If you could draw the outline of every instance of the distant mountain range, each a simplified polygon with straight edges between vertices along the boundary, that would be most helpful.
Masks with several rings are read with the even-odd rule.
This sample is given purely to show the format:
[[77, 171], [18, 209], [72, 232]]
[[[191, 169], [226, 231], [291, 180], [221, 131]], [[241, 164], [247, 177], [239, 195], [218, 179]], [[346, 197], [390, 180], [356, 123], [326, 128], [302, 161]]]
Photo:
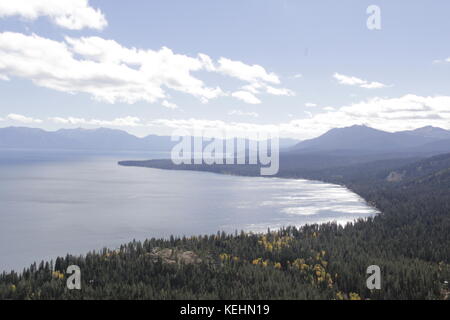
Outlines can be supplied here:
[[[421, 128], [415, 130], [390, 133], [365, 126], [355, 126], [333, 129], [319, 137], [301, 142], [293, 139], [280, 139], [280, 147], [289, 153], [312, 154], [386, 154], [390, 153], [427, 154], [436, 154], [450, 152], [450, 131], [430, 126]], [[24, 127], [9, 127], [0, 129], [0, 149], [40, 149], [114, 151], [150, 151], [169, 152], [177, 142], [172, 142], [169, 136], [150, 135], [142, 138], [137, 137], [124, 131], [104, 128], [94, 129], [63, 129], [56, 131], [47, 131], [40, 129]]]
[[[105, 151], [148, 151], [169, 152], [179, 142], [172, 142], [170, 136], [163, 136], [151, 135], [141, 138], [132, 135], [124, 131], [104, 128], [94, 129], [63, 129], [56, 131], [47, 131], [40, 129], [24, 127], [9, 127], [5, 128], [0, 128], [0, 149], [47, 149], [70, 150]], [[292, 139], [280, 139], [280, 148], [286, 148], [291, 147], [300, 141]]]
[[169, 137], [151, 135], [144, 138], [139, 138], [124, 131], [102, 128], [93, 130], [83, 129], [63, 129], [56, 131], [47, 131], [39, 129], [22, 127], [10, 127], [6, 128], [0, 128], [0, 148], [29, 149], [51, 149], [113, 151], [167, 151], [171, 150], [173, 143]]
[[385, 153], [429, 153], [434, 154], [450, 152], [450, 131], [439, 128], [429, 126], [410, 131], [403, 131], [391, 133], [364, 126], [355, 125], [350, 127], [333, 129], [318, 138], [303, 141], [290, 148], [290, 152], [297, 153], [370, 153], [376, 154]]

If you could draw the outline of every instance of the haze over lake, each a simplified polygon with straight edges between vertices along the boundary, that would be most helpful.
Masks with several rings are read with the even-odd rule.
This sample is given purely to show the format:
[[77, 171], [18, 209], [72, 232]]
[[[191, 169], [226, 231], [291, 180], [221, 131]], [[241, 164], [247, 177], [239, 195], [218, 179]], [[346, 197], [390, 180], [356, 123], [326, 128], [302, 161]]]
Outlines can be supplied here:
[[121, 167], [116, 161], [130, 159], [143, 159], [168, 156], [164, 154], [140, 155], [136, 154], [83, 156], [78, 153], [51, 153], [23, 151], [0, 151], [0, 271], [13, 269], [20, 270], [35, 261], [54, 258], [67, 253], [80, 254], [106, 246], [114, 248], [133, 239], [142, 240], [146, 238], [206, 234], [216, 233], [219, 229], [229, 232], [242, 230], [259, 232], [290, 225], [300, 225], [333, 221], [344, 223], [373, 215], [377, 212], [356, 195], [343, 187], [314, 181], [228, 176], [202, 172], [180, 171], [169, 171], [145, 168]]

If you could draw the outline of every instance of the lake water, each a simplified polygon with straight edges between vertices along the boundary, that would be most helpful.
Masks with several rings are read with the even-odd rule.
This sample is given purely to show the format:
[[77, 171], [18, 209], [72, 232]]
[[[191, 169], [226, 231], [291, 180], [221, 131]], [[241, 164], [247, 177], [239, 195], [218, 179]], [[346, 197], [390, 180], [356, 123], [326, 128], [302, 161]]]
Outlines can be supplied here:
[[333, 221], [344, 223], [376, 214], [361, 198], [343, 187], [313, 181], [229, 176], [209, 173], [182, 171], [168, 171], [145, 168], [123, 167], [117, 165], [118, 160], [155, 158], [167, 155], [93, 155], [88, 157], [75, 153], [64, 153], [0, 152], [0, 271], [13, 269], [20, 270], [35, 261], [54, 258], [68, 253], [79, 254], [105, 247], [114, 248], [135, 239], [142, 240], [147, 238], [217, 233], [218, 229], [230, 232], [243, 230], [259, 232], [284, 226]]

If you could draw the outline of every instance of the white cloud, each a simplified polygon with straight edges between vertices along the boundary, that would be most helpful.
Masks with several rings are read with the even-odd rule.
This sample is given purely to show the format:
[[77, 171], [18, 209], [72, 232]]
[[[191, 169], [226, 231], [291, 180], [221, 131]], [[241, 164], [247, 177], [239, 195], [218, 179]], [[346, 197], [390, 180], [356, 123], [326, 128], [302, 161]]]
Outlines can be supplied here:
[[297, 74], [293, 76], [295, 77], [294, 78], [298, 79], [303, 77], [303, 75], [301, 74]]
[[260, 104], [261, 102], [255, 95], [249, 92], [245, 91], [238, 91], [233, 93], [232, 92], [232, 96], [249, 104]]
[[391, 131], [409, 130], [429, 125], [450, 129], [450, 96], [444, 96], [426, 97], [411, 94], [396, 98], [373, 98], [333, 110], [313, 114], [310, 118], [294, 119], [288, 122], [276, 124], [260, 124], [240, 122], [227, 122], [214, 120], [196, 119], [159, 119], [151, 121], [152, 126], [159, 126], [173, 128], [181, 128], [189, 130], [205, 130], [214, 129], [227, 130], [227, 132], [234, 132], [238, 135], [243, 132], [279, 132], [280, 136], [302, 139], [307, 139], [316, 137], [335, 127], [345, 127], [357, 124], [365, 124], [382, 130]]
[[276, 88], [271, 86], [267, 86], [266, 89], [267, 93], [278, 96], [295, 96], [295, 94], [292, 90], [284, 88]]
[[19, 16], [29, 20], [35, 20], [40, 17], [45, 16], [49, 17], [53, 23], [61, 27], [73, 30], [79, 30], [84, 28], [88, 28], [101, 30], [107, 26], [107, 22], [104, 15], [99, 9], [95, 9], [90, 6], [88, 0], [2, 0], [0, 3], [0, 17], [15, 16]]
[[336, 72], [333, 76], [340, 84], [354, 86], [358, 86], [362, 88], [371, 89], [375, 89], [387, 87], [386, 85], [379, 82], [370, 82], [356, 77], [343, 75]]
[[309, 111], [304, 111], [305, 114], [310, 118], [314, 117], [313, 116], [313, 114]]
[[204, 68], [203, 62], [199, 59], [173, 53], [169, 48], [163, 48], [158, 51], [136, 49], [123, 47], [115, 41], [94, 37], [77, 39], [67, 38], [65, 42], [59, 42], [34, 35], [29, 36], [18, 33], [5, 32], [0, 34], [0, 72], [5, 75], [31, 79], [36, 85], [60, 91], [71, 93], [87, 93], [97, 100], [110, 103], [122, 102], [131, 104], [140, 101], [153, 103], [166, 97], [165, 88], [171, 89], [195, 96], [203, 102], [216, 98], [223, 94], [220, 88], [207, 88], [202, 81], [192, 76], [191, 72], [200, 70]]
[[277, 88], [261, 82], [259, 83], [255, 82], [244, 86], [242, 86], [241, 90], [249, 92], [255, 95], [257, 94], [261, 94], [263, 90], [267, 94], [278, 96], [295, 96], [295, 92], [289, 89], [285, 88]]
[[24, 116], [25, 115], [15, 114], [12, 113], [6, 116], [7, 120], [18, 122], [26, 124], [40, 123], [44, 122], [42, 120]]
[[400, 122], [404, 122], [403, 126], [409, 126], [413, 122], [423, 122], [423, 120], [432, 121], [443, 121], [449, 123], [450, 119], [450, 97], [446, 96], [423, 97], [412, 94], [408, 94], [398, 98], [381, 98], [377, 97], [373, 98], [341, 108], [338, 112], [342, 112], [351, 117], [364, 118], [373, 123], [377, 122], [380, 124], [385, 121], [398, 120], [398, 125], [401, 126]]
[[377, 89], [386, 87], [386, 85], [379, 82], [371, 82], [369, 83], [369, 82], [361, 85], [362, 88], [373, 89]]
[[257, 83], [251, 83], [253, 84], [246, 85], [242, 87], [242, 90], [247, 91], [253, 94], [258, 94], [260, 93], [260, 89], [264, 87], [261, 84]]
[[212, 60], [208, 55], [200, 53], [198, 56], [200, 60], [204, 66], [204, 67], [207, 71], [214, 72], [216, 71], [216, 69]]
[[231, 115], [242, 116], [246, 116], [255, 117], [255, 118], [259, 117], [259, 114], [255, 112], [246, 112], [239, 110], [232, 110], [227, 114]]
[[131, 104], [141, 101], [152, 103], [161, 102], [165, 107], [174, 108], [176, 104], [168, 103], [166, 90], [170, 89], [194, 96], [204, 103], [221, 96], [229, 95], [219, 87], [209, 87], [192, 73], [203, 70], [230, 76], [249, 83], [230, 95], [235, 98], [251, 104], [258, 104], [262, 101], [255, 95], [264, 92], [274, 95], [293, 96], [294, 92], [284, 88], [275, 88], [267, 83], [280, 83], [279, 79], [275, 74], [266, 72], [263, 67], [256, 65], [251, 66], [224, 58], [219, 59], [219, 67], [215, 66], [211, 58], [204, 54], [193, 57], [174, 53], [171, 49], [164, 47], [157, 51], [124, 47], [115, 41], [96, 37], [71, 38], [67, 37], [61, 42], [33, 35], [9, 32], [2, 32], [0, 36], [0, 78], [4, 80], [14, 77], [29, 79], [36, 85], [68, 93], [87, 93], [96, 100], [109, 103], [121, 102]]
[[365, 82], [367, 81], [355, 77], [342, 75], [342, 74], [335, 73], [333, 76], [340, 84], [356, 86], [360, 86], [368, 82]]
[[[372, 98], [332, 110], [329, 106], [325, 112], [309, 113], [307, 118], [293, 119], [287, 122], [273, 124], [241, 122], [228, 122], [219, 120], [201, 119], [155, 119], [147, 121], [131, 116], [109, 120], [90, 119], [67, 117], [69, 118], [58, 117], [48, 118], [52, 122], [63, 125], [85, 125], [107, 127], [139, 127], [156, 133], [158, 128], [167, 132], [167, 129], [206, 130], [225, 130], [238, 136], [245, 136], [252, 132], [257, 133], [278, 132], [281, 137], [288, 137], [300, 139], [314, 138], [335, 127], [345, 127], [357, 124], [363, 124], [386, 131], [397, 131], [413, 129], [430, 125], [450, 129], [450, 96], [442, 96], [426, 97], [410, 94], [395, 98]], [[42, 123], [41, 120], [14, 114], [9, 114], [6, 119], [27, 123]], [[238, 110], [231, 110], [230, 115], [255, 116], [255, 114]]]
[[308, 102], [304, 104], [306, 105], [304, 106], [311, 108], [317, 107], [318, 105], [314, 103]]
[[163, 106], [170, 109], [178, 109], [178, 106], [174, 103], [172, 103], [166, 100], [165, 99], [162, 103], [162, 107]]
[[215, 132], [226, 131], [227, 134], [231, 134], [237, 137], [248, 137], [249, 133], [275, 133], [278, 129], [278, 125], [264, 125], [242, 122], [227, 122], [220, 120], [196, 119], [193, 118], [189, 119], [155, 119], [148, 123], [149, 126], [156, 127], [176, 129], [184, 129], [193, 132], [199, 132], [200, 134], [206, 131]]
[[280, 84], [280, 79], [276, 74], [272, 73], [268, 73], [262, 66], [256, 65], [249, 65], [239, 61], [234, 61], [223, 57], [218, 60], [219, 66], [215, 69], [219, 72], [224, 74], [247, 82], [254, 83], [266, 82], [276, 84]]
[[299, 119], [286, 123], [280, 124], [281, 131], [288, 135], [294, 136], [303, 139], [314, 137], [327, 131], [335, 127], [344, 127], [356, 124], [365, 124], [379, 129], [393, 132], [394, 131], [408, 130], [429, 125], [450, 129], [450, 96], [442, 96], [426, 97], [410, 94], [395, 98], [382, 98], [376, 97], [338, 108], [327, 107], [324, 112], [315, 114], [311, 119]]
[[433, 64], [449, 63], [450, 63], [450, 58], [446, 58], [448, 59], [439, 60], [441, 59], [435, 60], [434, 59]]
[[[248, 103], [253, 104], [262, 103], [255, 95], [259, 94], [263, 91], [268, 94], [279, 96], [294, 96], [295, 94], [292, 90], [284, 88], [277, 88], [272, 86], [271, 84], [279, 85], [281, 82], [278, 76], [274, 73], [269, 73], [261, 65], [249, 65], [240, 61], [236, 61], [221, 57], [218, 62], [218, 66], [213, 66], [205, 58], [205, 62], [211, 70], [249, 83], [242, 87], [242, 90], [232, 95], [234, 97]], [[248, 94], [244, 94], [245, 90]]]
[[86, 124], [86, 120], [82, 118], [78, 118], [70, 117], [66, 118], [58, 117], [50, 117], [49, 120], [55, 123], [60, 124], [64, 124], [77, 125]]
[[123, 118], [117, 118], [113, 120], [105, 120], [91, 119], [87, 120], [83, 118], [67, 117], [68, 118], [56, 117], [52, 117], [48, 119], [53, 122], [58, 124], [71, 125], [86, 125], [106, 127], [134, 127], [143, 126], [141, 119], [137, 117], [128, 116]]

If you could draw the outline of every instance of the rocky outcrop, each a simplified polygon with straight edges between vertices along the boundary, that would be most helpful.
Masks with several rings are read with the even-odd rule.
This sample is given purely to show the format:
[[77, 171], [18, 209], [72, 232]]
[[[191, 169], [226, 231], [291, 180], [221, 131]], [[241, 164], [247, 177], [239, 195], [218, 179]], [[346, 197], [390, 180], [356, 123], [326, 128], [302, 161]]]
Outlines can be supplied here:
[[202, 259], [195, 253], [191, 251], [185, 251], [177, 249], [165, 248], [164, 249], [158, 248], [154, 248], [151, 253], [147, 254], [153, 257], [155, 261], [160, 260], [164, 263], [169, 264], [198, 264], [202, 262]]
[[389, 182], [398, 182], [402, 181], [405, 175], [404, 173], [400, 173], [398, 172], [394, 171], [390, 173], [386, 179]]

